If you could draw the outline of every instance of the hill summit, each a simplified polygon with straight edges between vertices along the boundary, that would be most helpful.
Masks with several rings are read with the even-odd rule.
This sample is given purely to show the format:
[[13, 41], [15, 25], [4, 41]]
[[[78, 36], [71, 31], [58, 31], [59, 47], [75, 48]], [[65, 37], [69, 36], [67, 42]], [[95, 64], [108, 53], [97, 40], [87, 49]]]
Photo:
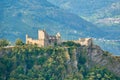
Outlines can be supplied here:
[[35, 45], [21, 45], [13, 47], [7, 48], [0, 48], [0, 71], [0, 79], [3, 80], [19, 80], [23, 79], [30, 80], [54, 80], [75, 80], [73, 79], [80, 80], [88, 80], [93, 79], [91, 80], [99, 79], [119, 80], [120, 72], [119, 67], [120, 69], [120, 57], [114, 56], [113, 56], [108, 52], [102, 50], [99, 46], [95, 45], [89, 46], [90, 47], [79, 45], [81, 44], [77, 44], [71, 41], [67, 41], [69, 42], [65, 42], [60, 45], [56, 45], [55, 47], [46, 46], [48, 47], [38, 47]]

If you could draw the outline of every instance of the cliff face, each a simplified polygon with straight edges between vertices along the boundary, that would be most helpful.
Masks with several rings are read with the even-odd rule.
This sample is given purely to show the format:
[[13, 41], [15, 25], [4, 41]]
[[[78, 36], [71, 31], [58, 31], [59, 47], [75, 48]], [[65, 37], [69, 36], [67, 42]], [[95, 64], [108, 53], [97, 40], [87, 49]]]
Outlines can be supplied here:
[[90, 63], [91, 66], [98, 65], [105, 67], [116, 75], [119, 76], [120, 76], [120, 57], [118, 56], [114, 56], [109, 53], [104, 51], [98, 46], [95, 45], [91, 47], [92, 48], [87, 49], [87, 56], [90, 60], [92, 62], [87, 62]]
[[91, 45], [93, 46], [85, 47], [81, 47], [74, 49], [70, 52], [67, 50], [66, 54], [67, 64], [69, 67], [68, 66], [68, 71], [73, 72], [78, 71], [78, 68], [79, 60], [81, 60], [80, 57], [81, 56], [87, 59], [87, 62], [84, 64], [89, 68], [91, 68], [97, 65], [99, 65], [99, 66], [107, 68], [108, 70], [118, 76], [120, 76], [120, 57], [118, 56], [114, 56], [109, 53], [110, 52], [104, 51], [100, 48], [100, 47], [96, 45]]

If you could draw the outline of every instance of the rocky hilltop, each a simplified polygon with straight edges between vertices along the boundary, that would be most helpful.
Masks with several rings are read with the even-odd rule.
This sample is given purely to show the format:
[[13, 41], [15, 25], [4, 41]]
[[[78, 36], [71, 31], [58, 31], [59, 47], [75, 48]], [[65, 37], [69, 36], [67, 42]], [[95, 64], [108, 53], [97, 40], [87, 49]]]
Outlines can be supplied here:
[[[85, 47], [79, 47], [73, 50], [72, 54], [73, 56], [73, 60], [70, 60], [70, 58], [68, 58], [68, 61], [73, 61], [72, 65], [73, 63], [75, 67], [74, 69], [77, 69], [77, 64], [79, 60], [78, 56], [81, 55], [82, 55], [86, 56], [87, 60], [86, 65], [87, 66], [90, 68], [96, 65], [102, 66], [105, 67], [116, 75], [119, 76], [120, 76], [120, 69], [119, 71], [120, 67], [120, 56], [114, 56], [110, 53], [106, 51], [103, 51], [100, 47], [96, 45], [91, 45], [93, 46]], [[67, 57], [68, 56], [70, 56], [68, 51]]]
[[0, 79], [5, 80], [11, 80], [15, 79], [20, 80], [20, 79], [33, 80], [52, 80], [74, 80], [72, 79], [80, 80], [84, 80], [82, 79], [88, 80], [92, 79], [93, 80], [98, 79], [102, 79], [106, 80], [107, 79], [111, 80], [116, 79], [114, 80], [119, 80], [120, 72], [120, 57], [114, 56], [113, 56], [108, 52], [102, 50], [99, 46], [95, 45], [86, 46], [82, 46], [79, 44], [75, 43], [71, 41], [67, 41], [69, 42], [65, 42], [60, 45], [56, 45], [55, 47], [49, 47], [41, 48], [34, 45], [28, 45], [18, 46], [7, 48], [1, 48], [0, 51], [1, 56], [0, 57], [0, 71], [1, 69], [2, 73], [0, 73]]

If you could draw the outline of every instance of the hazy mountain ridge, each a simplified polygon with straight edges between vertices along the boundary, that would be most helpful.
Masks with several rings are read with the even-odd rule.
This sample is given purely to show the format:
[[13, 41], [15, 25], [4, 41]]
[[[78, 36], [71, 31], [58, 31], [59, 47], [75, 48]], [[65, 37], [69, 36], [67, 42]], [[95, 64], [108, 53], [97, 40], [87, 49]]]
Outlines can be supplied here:
[[[97, 34], [101, 35], [98, 31], [97, 32], [98, 28], [94, 26], [94, 25], [71, 13], [69, 13], [63, 10], [63, 11], [57, 7], [53, 5], [45, 0], [41, 0], [33, 1], [34, 0], [27, 1], [18, 0], [20, 1], [10, 0], [8, 0], [10, 1], [4, 1], [3, 5], [4, 9], [3, 14], [4, 15], [1, 26], [1, 31], [3, 31], [1, 35], [0, 34], [1, 38], [6, 38], [12, 40], [13, 40], [19, 37], [23, 39], [25, 39], [25, 34], [27, 33], [32, 36], [34, 37], [37, 37], [37, 30], [40, 29], [46, 29], [49, 33], [53, 33], [52, 34], [60, 31], [65, 39], [67, 35], [68, 37], [69, 39], [70, 37], [68, 35], [70, 35], [76, 38], [79, 36], [83, 37], [89, 36], [100, 37], [95, 34]], [[92, 25], [92, 29], [91, 27]], [[63, 29], [64, 27], [64, 31]], [[79, 35], [77, 36], [75, 35]], [[27, 5], [24, 5], [25, 4]], [[53, 27], [50, 27], [51, 26]], [[36, 36], [35, 35], [36, 33]]]
[[[79, 15], [80, 13], [80, 16], [85, 15], [85, 16], [89, 15], [90, 17], [90, 15], [95, 13], [100, 9], [105, 8], [111, 5], [111, 4], [116, 2], [116, 3], [120, 1], [118, 0], [105, 0], [107, 1], [101, 0], [74, 0], [76, 1], [72, 0], [67, 1], [69, 0], [47, 0], [54, 4], [60, 7], [60, 8], [64, 8], [63, 9], [71, 11], [73, 13], [75, 13]], [[66, 4], [68, 6], [70, 7], [65, 7], [64, 5]]]
[[[116, 2], [111, 4], [112, 4], [106, 7], [103, 8], [102, 9], [98, 9], [96, 13], [91, 16], [91, 21], [93, 16], [93, 23], [96, 20], [98, 20], [94, 23], [99, 25], [99, 24], [102, 24], [102, 25], [107, 25], [107, 26], [116, 25], [120, 24], [120, 2]], [[96, 18], [96, 19], [95, 18]], [[94, 19], [95, 19], [95, 20]], [[99, 24], [98, 23], [99, 23]]]
[[[59, 1], [57, 0], [47, 0], [54, 4], [60, 7], [61, 8], [66, 10], [72, 13], [74, 13], [95, 24], [98, 24], [99, 27], [101, 25], [106, 26], [110, 26], [114, 24], [120, 24], [120, 1], [118, 0], [105, 0], [107, 1], [101, 0], [79, 0], [73, 1], [75, 0], [68, 0], [70, 1], [64, 0]], [[113, 19], [110, 19], [111, 18]]]

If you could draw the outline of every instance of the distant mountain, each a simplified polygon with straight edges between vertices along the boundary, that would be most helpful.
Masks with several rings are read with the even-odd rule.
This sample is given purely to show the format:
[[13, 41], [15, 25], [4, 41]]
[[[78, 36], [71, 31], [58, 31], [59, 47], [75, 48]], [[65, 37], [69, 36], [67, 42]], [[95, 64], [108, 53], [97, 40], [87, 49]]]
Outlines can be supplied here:
[[[111, 26], [116, 26], [120, 25], [120, 1], [118, 0], [104, 0], [106, 1], [102, 0], [47, 0], [49, 1], [57, 6], [58, 6], [63, 9], [75, 14], [80, 15], [78, 16], [82, 17], [87, 20], [97, 25], [98, 26], [102, 27]], [[117, 27], [116, 30], [118, 29]]]
[[67, 10], [73, 13], [77, 14], [81, 16], [85, 16], [83, 17], [87, 16], [90, 16], [95, 13], [100, 9], [105, 8], [111, 5], [111, 4], [119, 2], [119, 0], [48, 0], [48, 1], [65, 10]]
[[[116, 25], [120, 24], [120, 1], [113, 3], [110, 5], [106, 7], [104, 7], [100, 9], [97, 10], [96, 13], [95, 13], [91, 16], [91, 20], [95, 21], [95, 24], [101, 25], [99, 24], [104, 25], [111, 26], [112, 25]], [[92, 18], [93, 18], [93, 19], [92, 20]], [[97, 20], [97, 21], [96, 22], [96, 20]]]
[[61, 33], [63, 38], [66, 39], [76, 39], [79, 37], [101, 37], [105, 34], [100, 34], [105, 32], [102, 31], [94, 25], [89, 22], [88, 22], [76, 15], [63, 10], [57, 7], [50, 3], [46, 0], [23, 0], [17, 0], [19, 1], [13, 0], [8, 0], [6, 1], [1, 1], [2, 11], [0, 13], [2, 16], [0, 17], [1, 23], [0, 29], [1, 35], [0, 33], [0, 38], [6, 38], [12, 41], [13, 41], [17, 38], [21, 38], [25, 40], [25, 34], [28, 34], [35, 38], [37, 37], [37, 33], [38, 29], [47, 29], [45, 30], [49, 32], [47, 33], [53, 34], [57, 32], [59, 32]]
[[88, 21], [89, 21], [98, 26], [109, 34], [110, 35], [106, 36], [106, 38], [113, 39], [120, 39], [119, 35], [120, 33], [120, 1], [116, 1], [107, 6], [97, 10], [96, 13], [92, 14]]

